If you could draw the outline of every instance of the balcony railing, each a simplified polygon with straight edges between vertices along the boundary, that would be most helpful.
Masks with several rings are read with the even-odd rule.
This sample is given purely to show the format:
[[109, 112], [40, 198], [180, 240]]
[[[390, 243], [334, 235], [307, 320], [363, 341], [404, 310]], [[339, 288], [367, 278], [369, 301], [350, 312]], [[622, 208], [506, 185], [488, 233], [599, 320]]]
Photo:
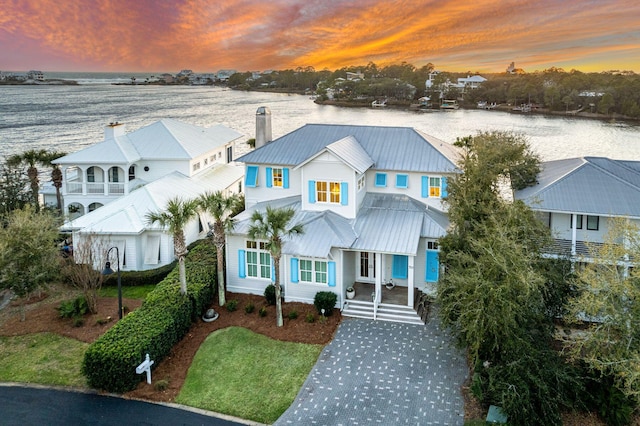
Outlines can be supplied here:
[[66, 183], [67, 194], [80, 194], [103, 195], [110, 195], [119, 196], [125, 194], [125, 183], [111, 183], [105, 182], [93, 183], [71, 182]]
[[69, 182], [67, 184], [67, 193], [72, 194], [82, 194], [83, 192], [83, 183]]
[[86, 190], [87, 194], [104, 194], [105, 192], [105, 185], [102, 181], [101, 183], [87, 183], [86, 186]]
[[121, 195], [125, 193], [125, 184], [123, 183], [109, 183], [108, 186], [108, 194], [111, 195]]

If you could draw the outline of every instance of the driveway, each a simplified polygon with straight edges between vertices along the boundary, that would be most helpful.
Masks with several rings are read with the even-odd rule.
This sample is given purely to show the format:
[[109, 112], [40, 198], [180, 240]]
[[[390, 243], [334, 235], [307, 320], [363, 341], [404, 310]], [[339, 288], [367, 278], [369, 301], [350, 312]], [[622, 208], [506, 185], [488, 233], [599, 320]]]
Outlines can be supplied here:
[[433, 314], [426, 326], [351, 318], [345, 318], [339, 326], [335, 337], [323, 350], [317, 362], [292, 405], [278, 420], [274, 425], [298, 425], [303, 424], [326, 425], [463, 425], [464, 404], [460, 388], [467, 376], [467, 368], [463, 352], [454, 347], [452, 339], [440, 326], [439, 320]]

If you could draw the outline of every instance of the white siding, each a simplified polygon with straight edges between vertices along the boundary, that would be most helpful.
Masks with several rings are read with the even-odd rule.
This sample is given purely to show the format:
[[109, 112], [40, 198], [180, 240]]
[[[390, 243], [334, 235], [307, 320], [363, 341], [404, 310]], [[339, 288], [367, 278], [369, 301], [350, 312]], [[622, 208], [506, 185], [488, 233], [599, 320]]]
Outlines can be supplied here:
[[[451, 175], [420, 173], [402, 172], [396, 171], [370, 170], [366, 172], [366, 187], [368, 192], [381, 193], [404, 194], [440, 211], [445, 211], [446, 209], [441, 197], [432, 197], [422, 198], [422, 176], [441, 177], [445, 177], [451, 180]], [[408, 188], [396, 188], [396, 176], [399, 174], [408, 175]], [[385, 173], [387, 176], [387, 183], [385, 187], [378, 187], [375, 185], [376, 173]]]
[[246, 238], [243, 236], [232, 236], [227, 236], [226, 251], [226, 278], [227, 290], [231, 292], [251, 294], [263, 295], [265, 289], [271, 282], [271, 280], [248, 278], [239, 278], [239, 267], [238, 250], [245, 250], [245, 244]]
[[[587, 230], [587, 215], [583, 215], [582, 229], [576, 229], [576, 240], [597, 243], [603, 242], [610, 228], [609, 222], [612, 219], [600, 216], [599, 221], [598, 230]], [[553, 213], [551, 215], [551, 230], [554, 238], [572, 240], [571, 214]]]
[[[246, 186], [246, 181], [242, 181], [245, 194], [245, 200], [246, 206], [251, 206], [259, 202], [299, 195], [301, 194], [301, 170], [288, 167], [289, 171], [289, 188], [278, 188], [274, 187], [268, 188], [266, 182], [266, 171], [267, 167], [285, 168], [284, 166], [268, 165], [258, 165], [258, 183], [256, 187], [250, 187]], [[246, 176], [246, 167], [245, 174]]]
[[[357, 189], [356, 184], [356, 174], [354, 170], [345, 164], [331, 153], [325, 152], [304, 166], [302, 174], [302, 186], [303, 190], [302, 203], [303, 210], [314, 211], [320, 211], [331, 210], [347, 218], [355, 218], [357, 209], [356, 200]], [[348, 186], [348, 204], [346, 206], [336, 203], [309, 202], [309, 181], [346, 182]]]

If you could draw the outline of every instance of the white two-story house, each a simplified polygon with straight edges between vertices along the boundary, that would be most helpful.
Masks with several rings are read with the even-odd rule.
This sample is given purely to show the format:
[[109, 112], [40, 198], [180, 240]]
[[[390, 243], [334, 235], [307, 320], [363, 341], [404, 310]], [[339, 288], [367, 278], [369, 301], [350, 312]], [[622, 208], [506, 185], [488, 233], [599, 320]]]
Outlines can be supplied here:
[[[63, 193], [68, 220], [61, 229], [72, 236], [76, 260], [83, 261], [79, 251], [91, 243], [94, 251], [106, 252], [109, 248], [116, 247], [120, 258], [113, 264], [126, 271], [153, 269], [170, 263], [174, 260], [173, 236], [159, 225], [147, 223], [146, 213], [163, 211], [171, 198], [194, 199], [207, 192], [221, 191], [228, 194], [241, 192], [244, 167], [232, 161], [235, 144], [243, 135], [222, 125], [204, 128], [169, 119], [164, 119], [130, 133], [125, 133], [123, 124], [113, 123], [106, 128], [104, 141], [56, 160], [64, 173]], [[206, 237], [212, 219], [205, 214], [201, 214], [186, 225], [184, 231], [187, 244]], [[94, 257], [102, 264], [102, 253]]]
[[110, 123], [105, 129], [103, 141], [57, 159], [53, 163], [59, 165], [63, 173], [63, 182], [62, 193], [64, 201], [64, 211], [72, 219], [92, 211], [131, 192], [135, 189], [175, 171], [189, 177], [202, 173], [217, 165], [229, 163], [233, 160], [233, 144], [243, 135], [222, 125], [205, 128], [170, 119], [164, 119], [128, 133], [122, 123]]
[[[237, 160], [245, 163], [245, 186], [246, 210], [236, 217], [235, 229], [227, 235], [227, 289], [233, 292], [261, 294], [274, 278], [273, 263], [263, 241], [253, 241], [246, 237], [253, 211], [264, 211], [267, 205], [293, 208], [296, 212], [293, 221], [304, 225], [304, 234], [284, 241], [280, 275], [286, 300], [312, 303], [317, 291], [332, 291], [338, 295], [337, 306], [344, 308], [343, 315], [357, 308], [367, 309], [369, 317], [384, 319], [380, 309], [389, 304], [402, 305], [412, 312], [416, 290], [432, 291], [440, 272], [437, 241], [449, 228], [442, 199], [447, 195], [447, 178], [456, 173], [456, 152], [453, 146], [411, 128], [346, 125], [330, 125], [308, 124], [270, 143], [270, 137], [256, 134], [257, 148]], [[356, 299], [345, 298], [348, 287], [356, 287]]]
[[566, 257], [575, 262], [590, 262], [589, 245], [596, 246], [603, 243], [614, 219], [626, 218], [640, 224], [640, 161], [627, 161], [596, 157], [583, 157], [543, 162], [537, 185], [515, 192], [515, 198], [522, 200], [539, 214], [540, 218], [551, 228], [555, 243], [548, 251], [547, 255], [551, 257]]

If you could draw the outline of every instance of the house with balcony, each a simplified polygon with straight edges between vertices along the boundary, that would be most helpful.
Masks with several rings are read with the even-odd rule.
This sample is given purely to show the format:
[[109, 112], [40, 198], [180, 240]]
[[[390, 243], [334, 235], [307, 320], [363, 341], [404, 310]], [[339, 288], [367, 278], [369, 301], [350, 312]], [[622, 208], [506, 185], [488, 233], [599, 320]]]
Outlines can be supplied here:
[[542, 163], [537, 185], [515, 192], [514, 197], [528, 204], [551, 229], [554, 240], [553, 246], [548, 248], [546, 255], [553, 258], [562, 257], [568, 258], [575, 262], [591, 262], [589, 246], [597, 246], [602, 244], [615, 219], [624, 218], [640, 223], [640, 161], [627, 161], [598, 157], [580, 157], [546, 162]]
[[205, 128], [170, 119], [164, 119], [134, 131], [127, 133], [124, 124], [116, 122], [108, 125], [105, 129], [103, 141], [57, 159], [53, 163], [58, 165], [63, 173], [63, 182], [62, 193], [64, 201], [64, 210], [70, 219], [74, 219], [92, 211], [130, 193], [135, 189], [175, 171], [189, 177], [203, 173], [217, 165], [230, 163], [234, 157], [234, 144], [243, 135], [221, 124]]
[[[245, 165], [245, 190], [246, 210], [237, 216], [234, 229], [227, 234], [227, 290], [234, 292], [261, 294], [274, 278], [273, 262], [264, 242], [251, 240], [247, 235], [253, 211], [264, 212], [267, 206], [294, 208], [293, 222], [303, 224], [304, 234], [285, 240], [279, 273], [286, 300], [312, 303], [317, 291], [331, 291], [338, 295], [337, 305], [345, 315], [411, 322], [420, 320], [413, 307], [419, 292], [433, 292], [440, 272], [437, 240], [447, 232], [448, 224], [443, 198], [447, 195], [447, 179], [457, 173], [456, 164], [457, 152], [453, 146], [411, 128], [346, 125], [309, 124], [273, 141], [270, 136], [270, 112], [264, 106], [258, 112], [255, 150], [239, 158]], [[347, 299], [346, 289], [355, 288], [356, 297]]]

